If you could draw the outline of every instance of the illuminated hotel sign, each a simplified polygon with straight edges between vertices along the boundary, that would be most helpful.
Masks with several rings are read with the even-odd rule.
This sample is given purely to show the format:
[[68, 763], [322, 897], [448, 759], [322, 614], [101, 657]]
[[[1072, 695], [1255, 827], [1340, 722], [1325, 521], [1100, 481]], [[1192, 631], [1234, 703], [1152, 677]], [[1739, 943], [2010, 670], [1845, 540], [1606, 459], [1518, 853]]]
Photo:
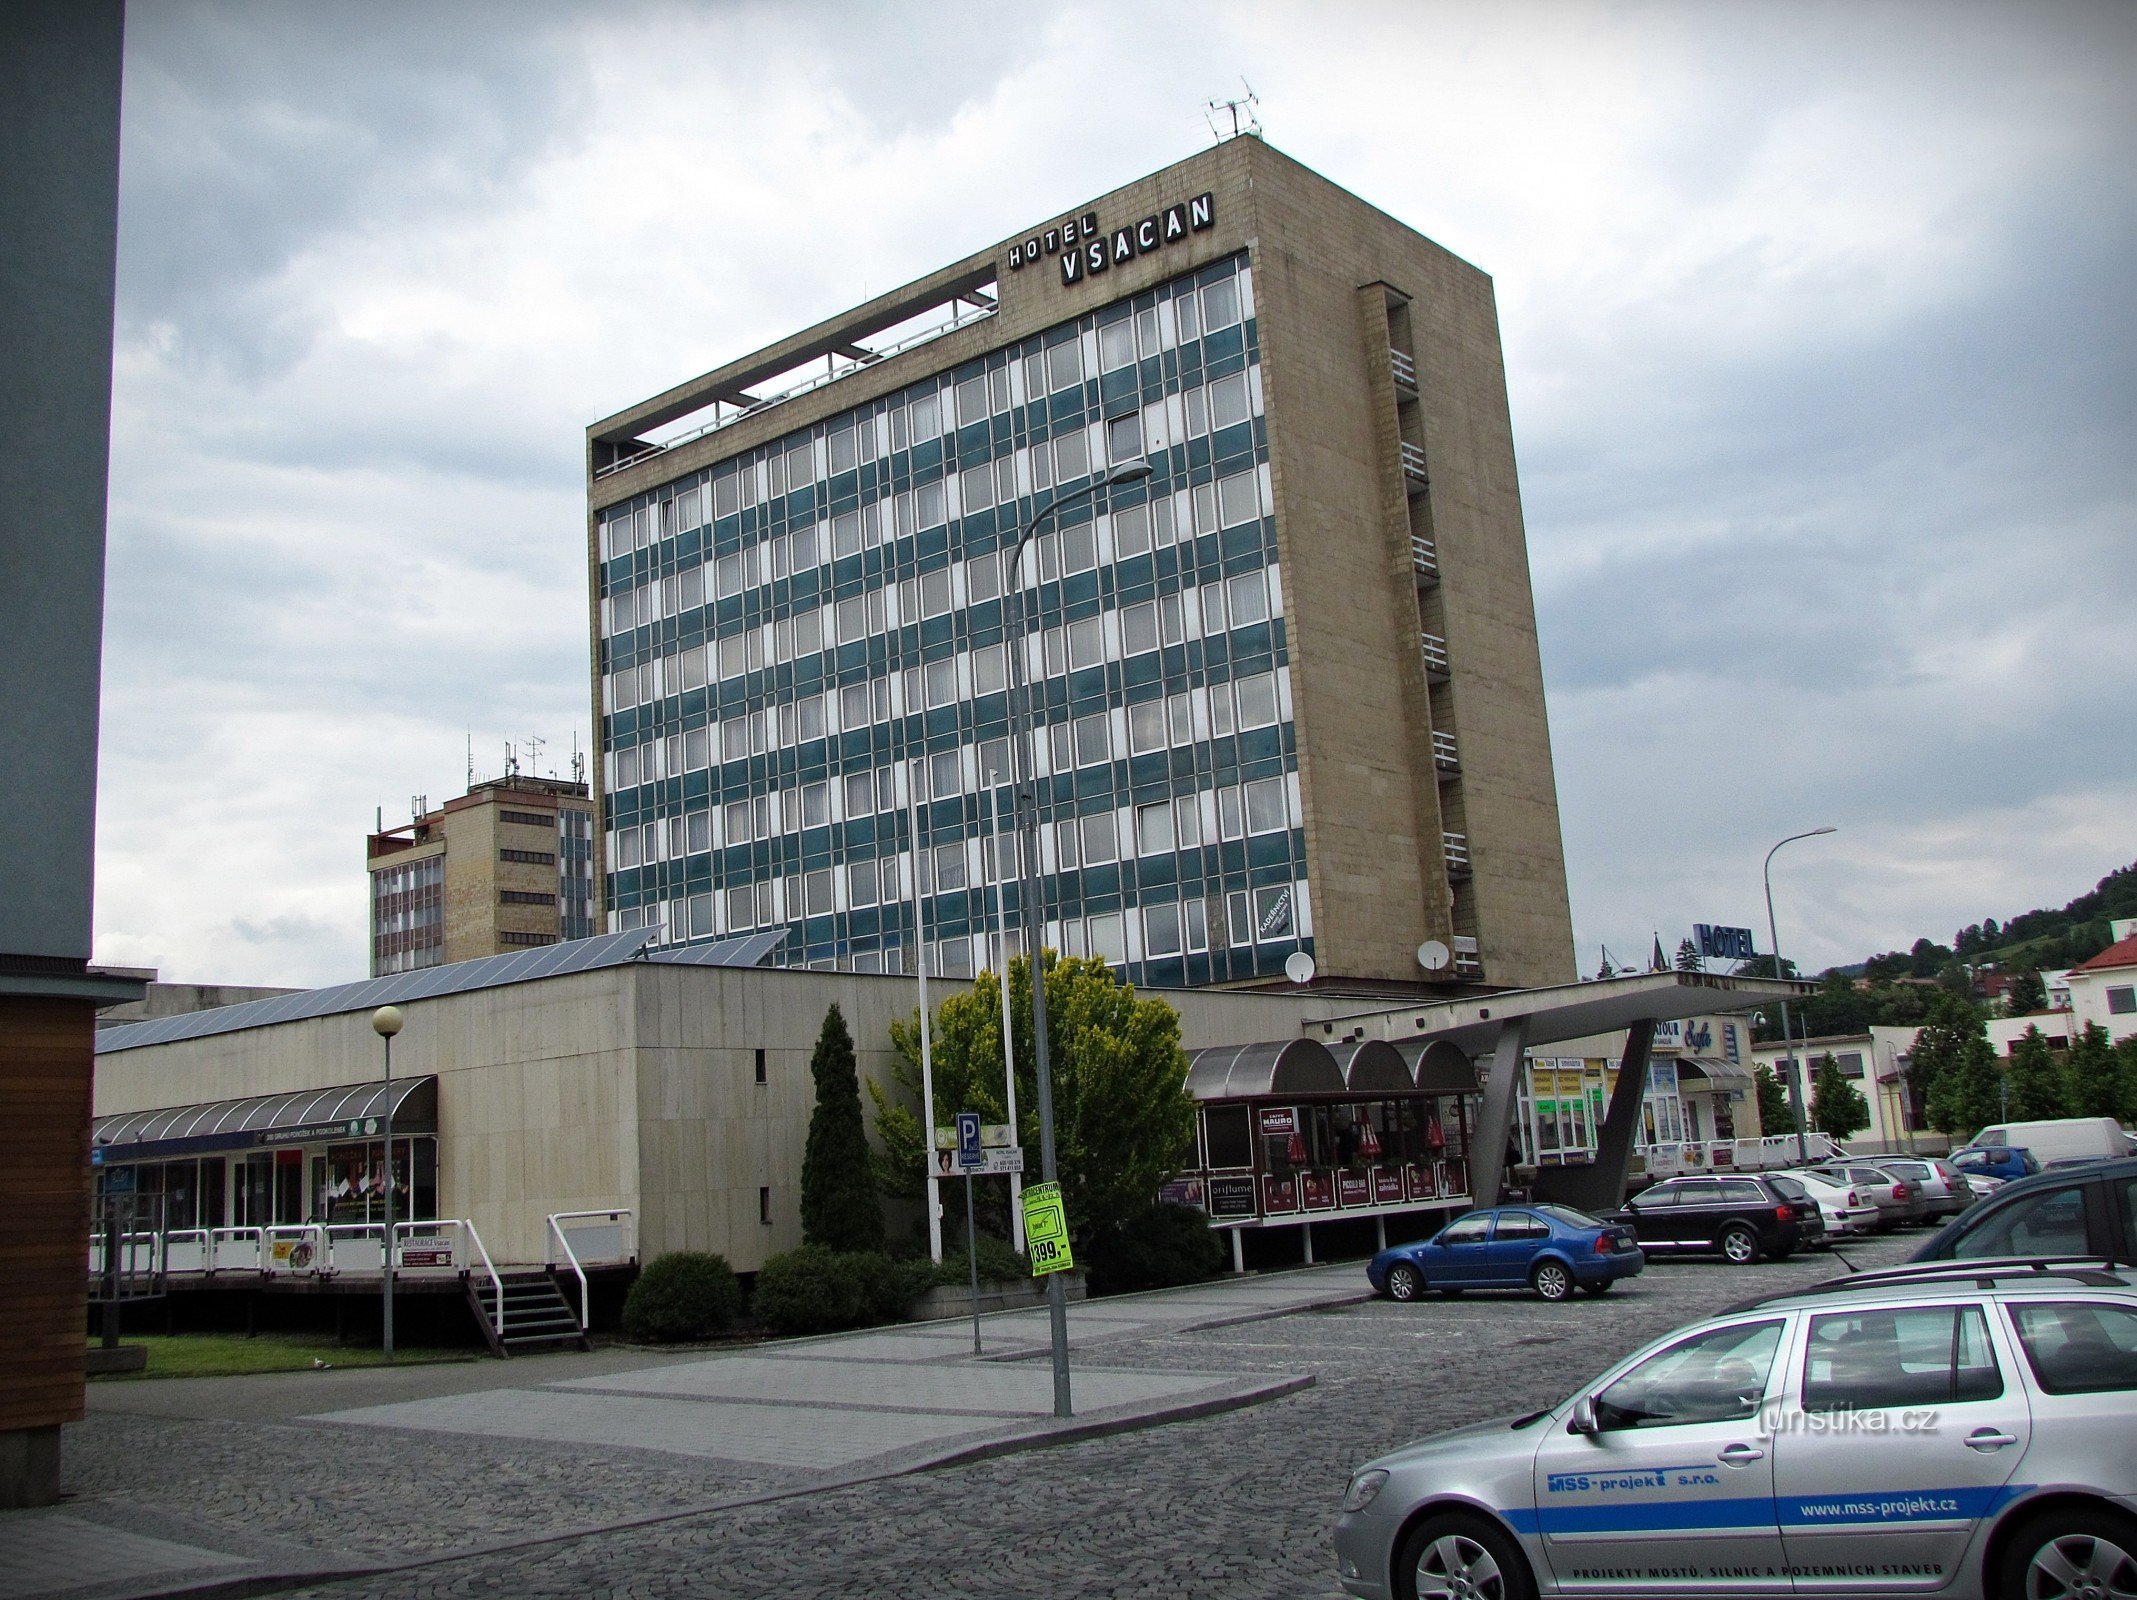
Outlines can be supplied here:
[[1142, 255], [1152, 253], [1191, 234], [1208, 230], [1214, 223], [1214, 195], [1207, 192], [1107, 234], [1099, 228], [1095, 210], [1062, 222], [1011, 246], [1007, 263], [1013, 272], [1047, 257], [1058, 257], [1062, 284], [1069, 285]]

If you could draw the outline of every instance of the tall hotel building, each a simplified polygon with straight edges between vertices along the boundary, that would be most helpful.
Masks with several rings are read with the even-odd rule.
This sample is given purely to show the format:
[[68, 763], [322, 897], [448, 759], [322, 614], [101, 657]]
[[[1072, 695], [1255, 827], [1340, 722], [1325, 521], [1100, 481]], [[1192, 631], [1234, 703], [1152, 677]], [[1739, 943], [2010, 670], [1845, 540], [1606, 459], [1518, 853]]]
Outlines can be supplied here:
[[1493, 290], [1479, 271], [1255, 138], [1230, 140], [589, 428], [590, 552], [603, 896], [611, 929], [652, 925], [673, 943], [783, 926], [788, 964], [911, 971], [916, 899], [932, 972], [961, 975], [992, 962], [997, 892], [1017, 923], [1019, 890], [992, 842], [995, 799], [1010, 836], [1007, 551], [1036, 512], [1125, 461], [1147, 461], [1152, 475], [1077, 499], [1024, 554], [1021, 647], [1039, 711], [1040, 877], [1050, 946], [1105, 957], [1143, 986], [1280, 984], [1294, 952], [1312, 956], [1320, 982], [1369, 989], [1538, 985], [1574, 977], [1566, 879]]

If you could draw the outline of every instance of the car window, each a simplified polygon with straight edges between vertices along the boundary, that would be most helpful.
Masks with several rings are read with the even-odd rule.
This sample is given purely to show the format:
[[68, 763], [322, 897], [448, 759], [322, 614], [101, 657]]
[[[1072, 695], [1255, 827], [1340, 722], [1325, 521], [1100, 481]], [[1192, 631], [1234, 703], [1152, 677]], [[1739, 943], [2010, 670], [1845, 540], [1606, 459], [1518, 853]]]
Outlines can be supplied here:
[[2082, 1185], [2070, 1185], [2039, 1190], [2013, 1198], [2010, 1202], [1996, 1207], [1955, 1239], [1949, 1254], [1961, 1258], [2049, 1255], [2082, 1255], [2088, 1252]]
[[1551, 1204], [1537, 1206], [1538, 1213], [1565, 1226], [1584, 1229], [1595, 1229], [1605, 1226], [1600, 1220], [1593, 1216], [1566, 1206]]
[[1781, 1319], [1714, 1328], [1679, 1341], [1654, 1354], [1609, 1385], [1595, 1399], [1598, 1426], [1606, 1430], [1624, 1430], [1740, 1419], [1753, 1416], [1762, 1398], [1784, 1325]]
[[1724, 1180], [1720, 1185], [1721, 1198], [1725, 1203], [1755, 1205], [1768, 1203], [1768, 1198], [1757, 1181], [1746, 1179]]
[[2003, 1386], [1979, 1307], [1932, 1306], [1814, 1316], [1804, 1365], [1802, 1399], [1805, 1411], [1847, 1411], [1992, 1399], [2003, 1393]]
[[2021, 1344], [2040, 1387], [2053, 1395], [2137, 1391], [2137, 1312], [2126, 1307], [2077, 1302], [2012, 1305]]
[[1444, 1245], [1455, 1245], [1481, 1242], [1487, 1237], [1491, 1222], [1490, 1214], [1484, 1213], [1463, 1217], [1442, 1230], [1434, 1242]]
[[2137, 1178], [2122, 1181], [2116, 1186], [2120, 1197], [2119, 1209], [2124, 1227], [2125, 1238], [2133, 1245], [2137, 1245]]
[[1791, 1201], [1809, 1202], [1810, 1196], [1808, 1189], [1804, 1184], [1791, 1177], [1772, 1175], [1767, 1180], [1775, 1190]]
[[1505, 1241], [1543, 1238], [1549, 1235], [1549, 1227], [1541, 1218], [1522, 1212], [1507, 1212], [1500, 1215], [1496, 1223], [1493, 1236], [1495, 1240]]
[[1721, 1196], [1721, 1186], [1718, 1181], [1711, 1179], [1697, 1179], [1688, 1181], [1681, 1185], [1681, 1204], [1687, 1206], [1710, 1206], [1719, 1203]]
[[1629, 1203], [1635, 1211], [1647, 1211], [1676, 1205], [1681, 1191], [1676, 1185], [1665, 1184], [1656, 1186], [1632, 1198]]

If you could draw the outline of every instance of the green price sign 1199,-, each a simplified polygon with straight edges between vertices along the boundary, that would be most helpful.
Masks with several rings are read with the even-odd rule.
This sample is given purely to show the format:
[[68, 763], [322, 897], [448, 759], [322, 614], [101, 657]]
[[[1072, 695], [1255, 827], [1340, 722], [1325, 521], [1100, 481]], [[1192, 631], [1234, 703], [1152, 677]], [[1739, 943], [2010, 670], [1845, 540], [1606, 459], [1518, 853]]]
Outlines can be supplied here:
[[1062, 1197], [1057, 1183], [1043, 1183], [1026, 1188], [1021, 1194], [1027, 1250], [1032, 1273], [1035, 1277], [1072, 1269], [1074, 1265]]

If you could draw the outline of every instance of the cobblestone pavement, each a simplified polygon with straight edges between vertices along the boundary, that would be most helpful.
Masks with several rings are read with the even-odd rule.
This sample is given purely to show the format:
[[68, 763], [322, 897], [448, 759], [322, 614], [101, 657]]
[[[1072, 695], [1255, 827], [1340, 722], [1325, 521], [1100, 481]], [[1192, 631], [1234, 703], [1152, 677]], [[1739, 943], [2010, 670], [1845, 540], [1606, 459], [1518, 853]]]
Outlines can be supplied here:
[[[1157, 1332], [1092, 1348], [1080, 1366], [1314, 1373], [1316, 1386], [1259, 1407], [1145, 1431], [654, 1524], [440, 1562], [389, 1576], [304, 1590], [319, 1600], [461, 1596], [791, 1596], [839, 1594], [878, 1597], [1114, 1596], [1292, 1600], [1337, 1595], [1326, 1533], [1341, 1486], [1355, 1463], [1423, 1434], [1556, 1401], [1594, 1370], [1647, 1339], [1747, 1297], [1810, 1282], [1842, 1270], [1827, 1257], [1738, 1269], [1711, 1262], [1660, 1263], [1607, 1297], [1551, 1306], [1527, 1297], [1481, 1294], [1411, 1306], [1353, 1304], [1199, 1332]], [[1887, 1264], [1912, 1251], [1919, 1237], [1903, 1235], [1848, 1250], [1859, 1265]], [[543, 1474], [526, 1464], [531, 1493]], [[567, 1471], [556, 1492], [576, 1490]]]

